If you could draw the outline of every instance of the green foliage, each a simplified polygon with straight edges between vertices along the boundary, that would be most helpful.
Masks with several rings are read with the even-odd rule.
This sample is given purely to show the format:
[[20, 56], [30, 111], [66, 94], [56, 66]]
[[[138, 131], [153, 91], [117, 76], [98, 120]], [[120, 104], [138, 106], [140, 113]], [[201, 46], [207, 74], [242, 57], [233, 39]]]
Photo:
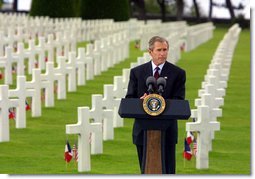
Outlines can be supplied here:
[[61, 18], [62, 17], [78, 17], [80, 14], [80, 0], [64, 0], [66, 1], [60, 0], [49, 0], [51, 1], [45, 0], [33, 0], [31, 6], [30, 15], [33, 16], [48, 16], [53, 18], [57, 17]]
[[145, 7], [147, 12], [154, 13], [160, 13], [160, 7], [157, 1], [158, 0], [154, 1], [156, 0], [145, 0]]
[[[160, 6], [157, 1], [158, 0], [144, 0], [145, 4], [145, 8], [147, 12], [152, 13], [156, 13], [154, 14], [161, 13]], [[166, 2], [165, 9], [166, 7], [166, 12], [168, 15], [175, 16], [176, 14], [177, 9], [176, 8], [176, 3], [174, 2], [175, 3], [167, 4]]]
[[130, 13], [129, 1], [127, 0], [82, 0], [81, 3], [81, 15], [83, 19], [113, 19], [116, 21], [124, 21], [129, 19], [130, 15], [129, 13]]

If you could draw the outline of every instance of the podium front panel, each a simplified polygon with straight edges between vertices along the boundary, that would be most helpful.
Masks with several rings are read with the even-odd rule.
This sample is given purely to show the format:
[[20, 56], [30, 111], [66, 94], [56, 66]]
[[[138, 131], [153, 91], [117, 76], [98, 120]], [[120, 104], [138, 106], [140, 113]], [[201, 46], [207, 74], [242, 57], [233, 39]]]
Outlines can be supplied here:
[[123, 98], [121, 101], [119, 109], [119, 115], [123, 118], [128, 118], [145, 119], [149, 119], [153, 120], [158, 119], [165, 119], [169, 120], [174, 119], [172, 120], [188, 119], [191, 115], [189, 103], [187, 100], [172, 100], [166, 99], [166, 105], [165, 109], [163, 113], [157, 116], [151, 116], [146, 113], [143, 108], [143, 101], [142, 99], [134, 98]]

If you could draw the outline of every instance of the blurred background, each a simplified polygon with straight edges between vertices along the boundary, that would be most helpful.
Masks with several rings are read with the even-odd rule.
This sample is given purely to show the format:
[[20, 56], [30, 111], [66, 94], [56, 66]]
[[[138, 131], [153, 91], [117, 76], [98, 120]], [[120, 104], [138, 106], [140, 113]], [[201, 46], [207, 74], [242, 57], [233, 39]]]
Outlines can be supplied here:
[[[249, 27], [250, 23], [250, 0], [106, 0], [108, 1], [100, 0], [53, 0], [49, 1], [45, 0], [0, 0], [1, 12], [15, 12], [28, 13], [33, 16], [40, 16], [40, 15], [52, 17], [81, 17], [84, 19], [98, 19], [111, 18], [116, 21], [127, 20], [130, 18], [136, 18], [140, 20], [156, 19], [160, 19], [163, 21], [171, 21], [186, 20], [187, 22], [196, 23], [210, 21], [217, 23], [231, 23], [238, 22], [241, 27]], [[119, 10], [118, 13], [114, 13], [111, 9], [111, 7]], [[65, 9], [68, 10], [68, 13], [63, 13]], [[58, 9], [55, 7], [62, 7]], [[126, 6], [124, 9], [121, 7]], [[46, 3], [47, 7], [44, 7]], [[90, 13], [92, 9], [93, 13]], [[87, 11], [87, 13], [83, 12]]]

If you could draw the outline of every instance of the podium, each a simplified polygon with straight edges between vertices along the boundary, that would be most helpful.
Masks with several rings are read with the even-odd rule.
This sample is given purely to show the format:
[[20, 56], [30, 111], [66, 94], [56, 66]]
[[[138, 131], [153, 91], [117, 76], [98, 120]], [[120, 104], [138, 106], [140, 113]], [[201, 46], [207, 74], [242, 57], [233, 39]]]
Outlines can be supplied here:
[[184, 120], [189, 118], [191, 114], [190, 109], [189, 102], [186, 100], [173, 100], [165, 99], [166, 105], [164, 112], [157, 116], [151, 116], [146, 113], [143, 108], [143, 100], [136, 98], [123, 98], [121, 101], [118, 113], [123, 118], [135, 118], [144, 131], [144, 154], [142, 164], [142, 173], [147, 174], [164, 174], [166, 170], [164, 160], [165, 153], [164, 149], [165, 143], [165, 130], [169, 123], [171, 123], [171, 120]]

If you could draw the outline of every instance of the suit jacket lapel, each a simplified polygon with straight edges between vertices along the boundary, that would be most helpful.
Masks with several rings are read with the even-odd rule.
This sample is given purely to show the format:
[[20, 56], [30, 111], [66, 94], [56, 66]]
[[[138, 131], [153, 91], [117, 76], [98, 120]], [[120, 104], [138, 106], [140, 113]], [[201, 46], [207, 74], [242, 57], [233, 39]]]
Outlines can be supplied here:
[[169, 62], [166, 61], [163, 67], [161, 72], [160, 77], [167, 77], [169, 73], [170, 69], [169, 70], [170, 65], [169, 67]]
[[166, 86], [162, 95], [165, 96], [167, 92], [168, 94], [169, 92], [170, 87], [169, 89], [168, 87], [171, 80], [171, 76], [170, 75], [171, 71], [171, 67], [170, 63], [166, 61], [166, 63], [165, 63], [161, 72], [160, 77], [161, 77], [165, 78], [166, 82]]
[[148, 77], [153, 75], [152, 69], [152, 65], [150, 60], [149, 62], [146, 63], [144, 70], [144, 76], [145, 82]]

